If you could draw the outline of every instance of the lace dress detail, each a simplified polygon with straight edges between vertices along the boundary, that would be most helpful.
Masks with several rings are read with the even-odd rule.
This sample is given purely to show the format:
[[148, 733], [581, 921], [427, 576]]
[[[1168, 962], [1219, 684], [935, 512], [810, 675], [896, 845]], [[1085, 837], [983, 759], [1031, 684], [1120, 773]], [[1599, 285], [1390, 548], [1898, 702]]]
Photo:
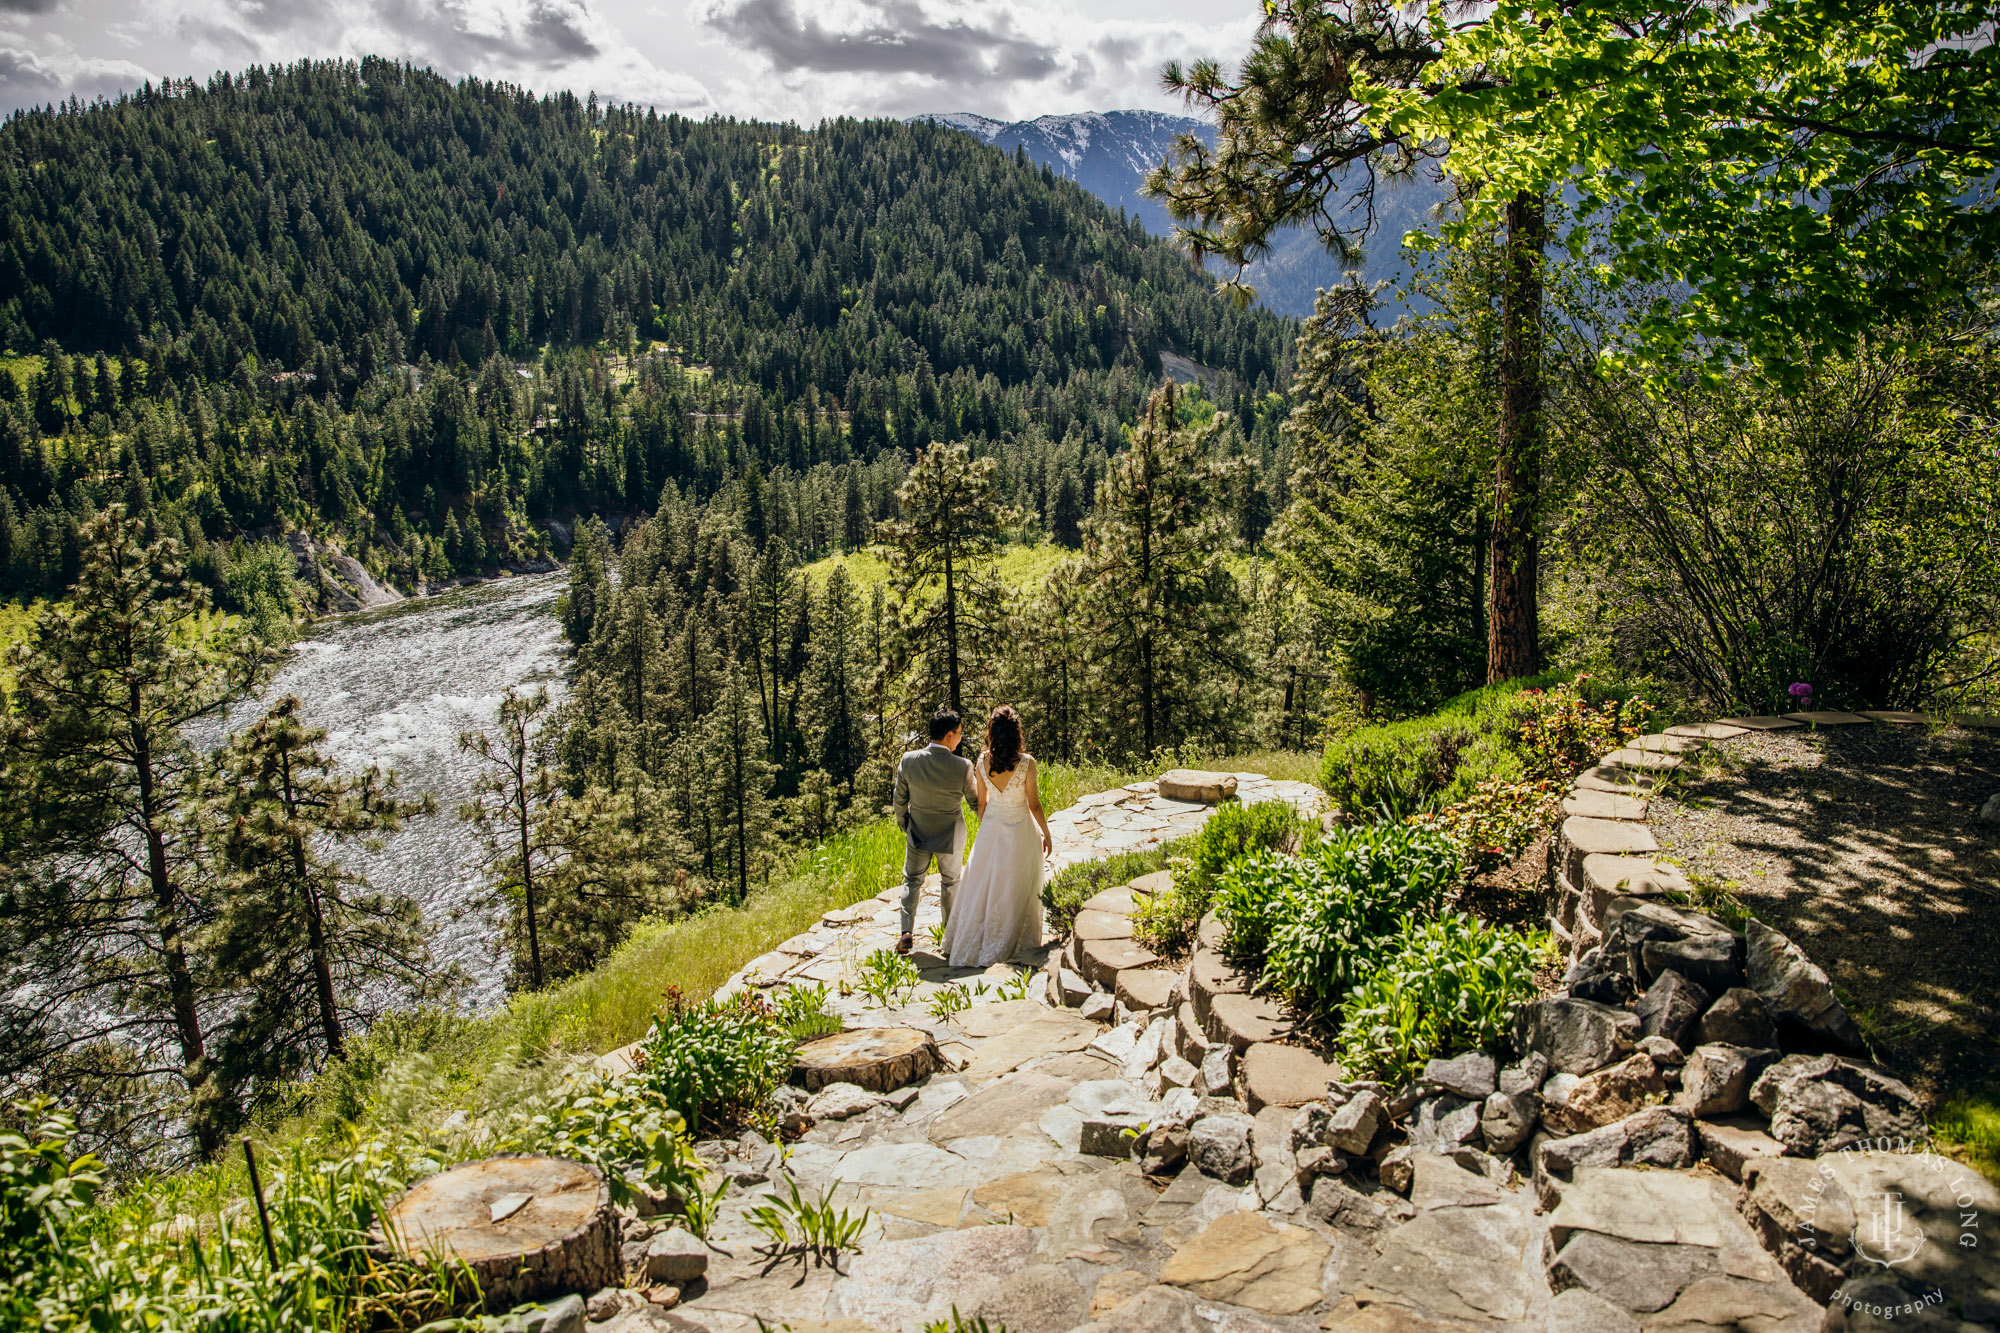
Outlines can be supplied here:
[[979, 761], [989, 797], [963, 878], [958, 886], [943, 944], [952, 967], [986, 967], [1039, 947], [1044, 922], [1041, 895], [1046, 869], [1040, 832], [1028, 802], [1029, 784], [1036, 779], [1033, 757], [1023, 754], [1003, 787], [995, 785], [984, 754]]

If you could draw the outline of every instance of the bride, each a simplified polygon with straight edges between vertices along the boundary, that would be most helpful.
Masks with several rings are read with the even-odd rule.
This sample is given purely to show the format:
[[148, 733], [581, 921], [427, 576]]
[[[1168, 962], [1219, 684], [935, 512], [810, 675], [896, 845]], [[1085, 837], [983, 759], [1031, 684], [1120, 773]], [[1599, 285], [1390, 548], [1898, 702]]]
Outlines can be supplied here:
[[1035, 759], [1024, 751], [1021, 721], [1012, 706], [1000, 705], [992, 709], [987, 728], [987, 747], [974, 769], [980, 823], [970, 862], [956, 893], [943, 944], [951, 967], [984, 967], [1040, 947], [1043, 924], [1041, 896], [1051, 838], [1039, 797]]

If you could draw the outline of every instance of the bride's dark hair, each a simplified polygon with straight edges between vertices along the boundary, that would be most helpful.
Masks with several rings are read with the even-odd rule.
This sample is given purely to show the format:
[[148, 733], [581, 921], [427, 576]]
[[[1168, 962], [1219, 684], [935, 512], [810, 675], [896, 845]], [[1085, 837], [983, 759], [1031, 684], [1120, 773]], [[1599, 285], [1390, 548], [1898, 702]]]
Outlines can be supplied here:
[[1003, 704], [992, 708], [987, 728], [988, 771], [995, 773], [1008, 773], [1016, 767], [1023, 749], [1023, 731], [1019, 717], [1013, 707]]

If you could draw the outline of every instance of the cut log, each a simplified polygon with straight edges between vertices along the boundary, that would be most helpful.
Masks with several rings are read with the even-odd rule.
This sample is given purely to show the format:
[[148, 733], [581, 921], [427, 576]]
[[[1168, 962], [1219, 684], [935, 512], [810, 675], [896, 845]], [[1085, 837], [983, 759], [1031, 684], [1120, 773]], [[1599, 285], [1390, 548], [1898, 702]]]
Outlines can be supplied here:
[[938, 1063], [938, 1049], [929, 1035], [914, 1028], [855, 1028], [802, 1044], [797, 1050], [791, 1082], [811, 1092], [835, 1083], [848, 1082], [878, 1093], [887, 1093], [933, 1073]]
[[389, 1251], [407, 1260], [457, 1259], [478, 1278], [488, 1310], [506, 1310], [524, 1302], [571, 1292], [589, 1293], [622, 1283], [620, 1218], [611, 1205], [605, 1180], [596, 1168], [570, 1160], [533, 1154], [505, 1154], [455, 1167], [418, 1183], [386, 1210], [382, 1230]]

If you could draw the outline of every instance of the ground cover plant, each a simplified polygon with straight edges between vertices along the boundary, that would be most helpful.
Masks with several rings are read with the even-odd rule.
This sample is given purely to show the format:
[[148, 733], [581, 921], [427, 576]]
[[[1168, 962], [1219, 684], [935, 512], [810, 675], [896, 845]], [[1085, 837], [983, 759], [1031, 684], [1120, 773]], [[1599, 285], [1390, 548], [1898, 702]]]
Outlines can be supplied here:
[[1132, 916], [1136, 939], [1169, 957], [1186, 955], [1198, 925], [1214, 899], [1219, 876], [1238, 859], [1261, 852], [1299, 849], [1308, 843], [1316, 829], [1286, 801], [1268, 801], [1251, 805], [1225, 804], [1217, 808], [1199, 832], [1161, 848], [1173, 876], [1167, 890], [1142, 898]]

